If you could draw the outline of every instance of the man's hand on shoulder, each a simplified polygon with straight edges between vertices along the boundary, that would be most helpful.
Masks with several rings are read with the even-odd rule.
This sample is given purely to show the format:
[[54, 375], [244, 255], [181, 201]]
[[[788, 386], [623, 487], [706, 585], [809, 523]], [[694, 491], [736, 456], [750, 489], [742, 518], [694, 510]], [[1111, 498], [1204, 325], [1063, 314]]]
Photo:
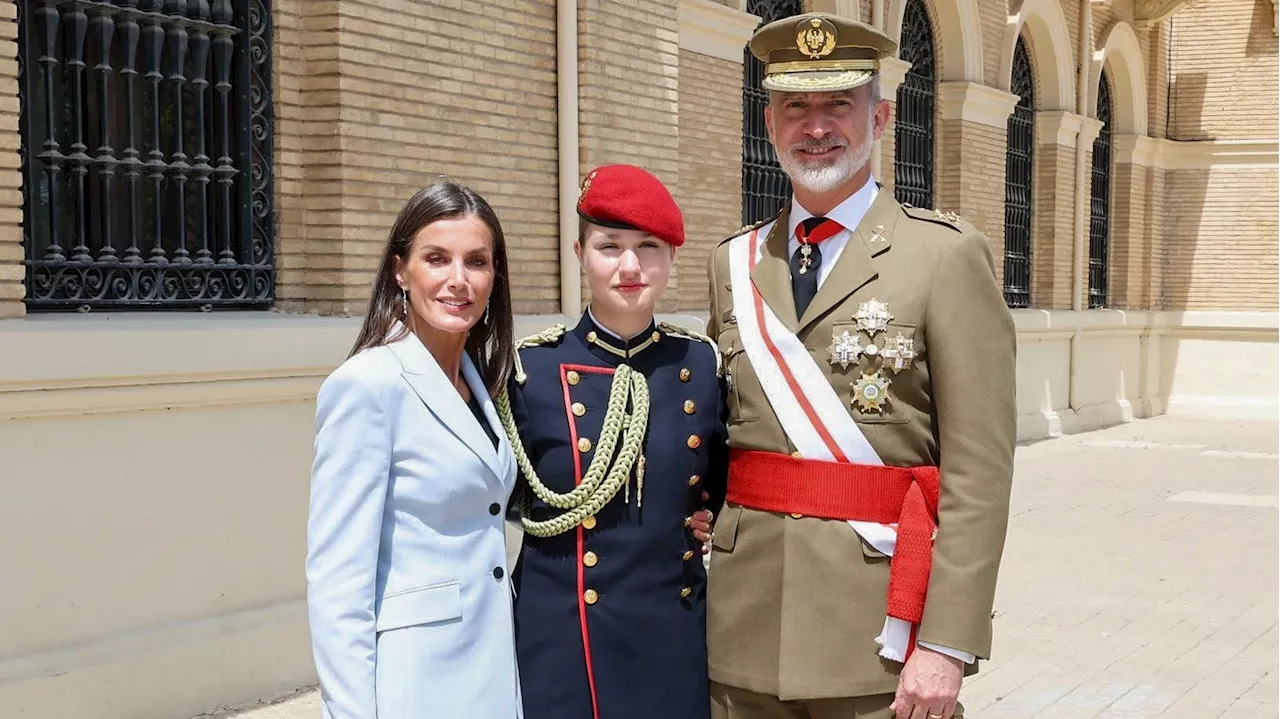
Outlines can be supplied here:
[[951, 719], [956, 707], [963, 676], [963, 665], [961, 660], [918, 645], [906, 663], [900, 675], [895, 700], [891, 707], [895, 712], [896, 719]]

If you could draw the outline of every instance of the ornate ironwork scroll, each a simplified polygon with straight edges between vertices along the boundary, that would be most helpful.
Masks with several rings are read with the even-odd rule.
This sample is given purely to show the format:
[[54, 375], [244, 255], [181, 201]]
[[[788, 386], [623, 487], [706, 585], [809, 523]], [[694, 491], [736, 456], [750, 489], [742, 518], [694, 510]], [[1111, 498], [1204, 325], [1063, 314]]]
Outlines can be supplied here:
[[908, 0], [904, 10], [899, 57], [911, 65], [896, 95], [894, 193], [898, 201], [924, 208], [932, 208], [934, 203], [936, 80], [935, 47], [932, 26], [924, 0]]
[[31, 310], [269, 307], [274, 296], [270, 11], [266, 0], [35, 0], [19, 3], [20, 81], [27, 303]]
[[1090, 206], [1090, 217], [1088, 307], [1093, 308], [1107, 307], [1109, 286], [1109, 233], [1112, 157], [1112, 110], [1110, 85], [1105, 72], [1100, 76], [1097, 105], [1097, 118], [1103, 123], [1099, 135], [1093, 142]]
[[[752, 224], [771, 216], [791, 197], [790, 181], [777, 162], [764, 121], [764, 109], [768, 102], [768, 91], [761, 88], [765, 66], [748, 51], [744, 50], [743, 131], [742, 192], [742, 219], [744, 224]], [[804, 13], [802, 0], [748, 0], [747, 12], [762, 18], [761, 25], [786, 17]]]
[[1006, 173], [1005, 184], [1005, 210], [1004, 293], [1007, 305], [1016, 308], [1030, 306], [1032, 239], [1032, 223], [1035, 127], [1034, 75], [1024, 40], [1019, 38], [1016, 45], [1012, 63], [1011, 92], [1020, 97], [1007, 123]]

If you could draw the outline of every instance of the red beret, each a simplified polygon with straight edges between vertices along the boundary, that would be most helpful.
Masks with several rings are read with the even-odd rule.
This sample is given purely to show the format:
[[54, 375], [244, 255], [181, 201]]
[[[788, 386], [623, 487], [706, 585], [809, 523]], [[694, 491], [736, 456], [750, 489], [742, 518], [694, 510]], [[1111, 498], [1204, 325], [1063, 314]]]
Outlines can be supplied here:
[[607, 165], [595, 169], [588, 173], [582, 184], [577, 209], [578, 213], [584, 220], [607, 227], [642, 230], [676, 247], [681, 246], [685, 240], [685, 230], [681, 210], [664, 184], [650, 172], [634, 165]]

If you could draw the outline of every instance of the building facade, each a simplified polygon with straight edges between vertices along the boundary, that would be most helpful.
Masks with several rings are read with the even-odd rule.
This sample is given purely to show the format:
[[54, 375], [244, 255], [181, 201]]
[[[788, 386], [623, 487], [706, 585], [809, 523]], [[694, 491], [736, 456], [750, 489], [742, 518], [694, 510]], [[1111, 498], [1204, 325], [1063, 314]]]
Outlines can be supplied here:
[[959, 213], [988, 234], [1019, 337], [1019, 430], [1024, 439], [1166, 413], [1276, 417], [1279, 145], [1276, 0], [509, 0], [466, 4], [457, 0], [0, 0], [0, 296], [0, 451], [7, 502], [0, 503], [0, 542], [15, 592], [0, 598], [0, 704], [32, 717], [182, 715], [277, 693], [313, 681], [303, 602], [302, 560], [315, 389], [348, 352], [392, 218], [411, 193], [443, 176], [468, 182], [494, 204], [509, 239], [519, 329], [532, 331], [577, 314], [589, 298], [572, 252], [578, 179], [594, 165], [620, 161], [646, 166], [669, 184], [685, 212], [690, 241], [681, 251], [663, 312], [696, 327], [706, 309], [705, 261], [716, 242], [774, 211], [790, 196], [764, 132], [758, 64], [743, 48], [760, 22], [816, 9], [870, 22], [900, 40], [900, 53], [883, 71], [883, 96], [894, 104], [893, 122], [875, 151], [876, 178], [902, 201]]

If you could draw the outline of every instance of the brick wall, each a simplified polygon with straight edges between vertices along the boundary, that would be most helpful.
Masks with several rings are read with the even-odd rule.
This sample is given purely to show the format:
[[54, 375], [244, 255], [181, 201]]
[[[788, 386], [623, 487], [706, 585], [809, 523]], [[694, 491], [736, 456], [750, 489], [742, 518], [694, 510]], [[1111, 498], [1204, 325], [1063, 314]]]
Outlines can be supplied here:
[[685, 216], [687, 242], [677, 255], [677, 270], [682, 280], [676, 294], [679, 310], [705, 311], [708, 302], [705, 272], [707, 258], [717, 243], [739, 228], [741, 215], [742, 99], [742, 63], [724, 60], [682, 50], [680, 54], [679, 95], [686, 100], [679, 105], [679, 191], [676, 196]]
[[1031, 306], [1040, 309], [1071, 309], [1071, 298], [1074, 237], [1073, 199], [1075, 188], [1075, 149], [1052, 142], [1043, 142], [1036, 147], [1033, 222]]
[[956, 212], [984, 232], [990, 241], [997, 260], [998, 276], [1003, 280], [1004, 228], [1004, 190], [1006, 134], [1004, 129], [962, 120], [951, 119], [939, 122], [937, 181], [937, 208]]
[[18, 98], [17, 31], [16, 18], [17, 4], [3, 2], [0, 6], [0, 102], [0, 318], [23, 316], [24, 279], [22, 235], [22, 212], [20, 140], [18, 129], [20, 107]]
[[1170, 23], [1173, 46], [1170, 138], [1181, 140], [1244, 138], [1273, 139], [1280, 137], [1277, 108], [1277, 84], [1280, 79], [1277, 60], [1277, 37], [1273, 34], [1274, 10], [1269, 0], [1215, 0], [1191, 4], [1173, 17]]
[[[631, 163], [645, 168], [659, 177], [676, 196], [680, 197], [679, 92], [678, 0], [646, 0], [624, 4], [611, 0], [579, 0], [579, 90], [581, 175], [594, 166], [611, 163]], [[658, 311], [672, 311], [678, 306], [682, 279], [678, 266]], [[583, 284], [583, 301], [589, 300], [589, 289]], [[696, 106], [701, 102], [696, 96], [688, 100]], [[696, 284], [704, 271], [690, 280]]]
[[301, 30], [282, 34], [284, 55], [293, 58], [302, 50], [304, 77], [288, 73], [279, 79], [283, 139], [279, 142], [283, 305], [332, 313], [361, 313], [390, 226], [406, 199], [443, 175], [469, 184], [490, 201], [503, 223], [512, 264], [522, 270], [513, 287], [517, 312], [558, 311], [558, 239], [555, 56], [555, 9], [552, 0], [522, 0], [485, 7], [485, 12], [409, 1], [295, 0], [276, 6], [284, 28], [301, 23]]
[[1167, 204], [1165, 210], [1165, 233], [1173, 239], [1164, 249], [1168, 260], [1164, 282], [1165, 299], [1171, 309], [1206, 310], [1275, 310], [1277, 305], [1277, 235], [1280, 229], [1276, 213], [1280, 172], [1274, 167], [1169, 171], [1167, 183]]

